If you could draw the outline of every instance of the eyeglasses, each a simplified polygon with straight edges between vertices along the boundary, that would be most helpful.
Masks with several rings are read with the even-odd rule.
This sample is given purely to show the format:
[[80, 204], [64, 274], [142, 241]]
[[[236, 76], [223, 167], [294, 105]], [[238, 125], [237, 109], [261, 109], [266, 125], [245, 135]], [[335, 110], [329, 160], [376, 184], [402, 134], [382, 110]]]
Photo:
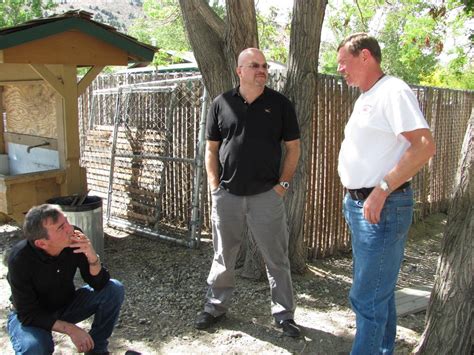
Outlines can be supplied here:
[[256, 70], [260, 68], [262, 68], [264, 70], [268, 70], [270, 67], [271, 66], [267, 63], [262, 64], [254, 63], [250, 63], [252, 64], [244, 65], [239, 66], [242, 67], [246, 67], [251, 69]]

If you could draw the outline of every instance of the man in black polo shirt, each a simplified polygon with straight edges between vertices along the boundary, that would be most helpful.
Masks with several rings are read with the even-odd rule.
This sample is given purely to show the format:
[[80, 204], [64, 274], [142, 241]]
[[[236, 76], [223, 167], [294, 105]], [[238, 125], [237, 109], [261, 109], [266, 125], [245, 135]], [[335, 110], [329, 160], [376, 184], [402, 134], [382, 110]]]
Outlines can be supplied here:
[[[108, 354], [108, 340], [118, 319], [124, 296], [123, 286], [119, 281], [111, 279], [109, 273], [102, 265], [88, 238], [82, 233], [73, 229], [62, 212], [56, 206], [44, 204], [32, 208], [26, 215], [23, 230], [25, 238], [14, 246], [8, 258], [8, 281], [11, 287], [13, 311], [9, 314], [7, 327], [14, 350], [19, 354], [52, 354], [54, 350], [52, 331], [63, 333], [69, 336], [79, 352], [85, 352], [89, 354]], [[95, 316], [90, 332], [86, 332], [75, 324], [91, 316]], [[78, 268], [83, 279], [88, 285], [75, 289], [74, 277]]]
[[[223, 317], [229, 305], [235, 283], [235, 262], [247, 225], [250, 230], [265, 261], [272, 299], [272, 314], [278, 327], [282, 328], [285, 335], [295, 337], [301, 334], [293, 319], [295, 310], [288, 252], [289, 235], [283, 199], [295, 171], [300, 153], [299, 129], [293, 105], [285, 96], [265, 86], [268, 76], [268, 65], [262, 52], [255, 48], [248, 48], [239, 55], [237, 71], [240, 81], [238, 87], [217, 97], [209, 109], [207, 124], [206, 169], [212, 196], [212, 218], [214, 258], [208, 279], [209, 286], [204, 311], [199, 314], [195, 323], [196, 329], [206, 329]], [[281, 144], [283, 140], [286, 153], [281, 167]]]

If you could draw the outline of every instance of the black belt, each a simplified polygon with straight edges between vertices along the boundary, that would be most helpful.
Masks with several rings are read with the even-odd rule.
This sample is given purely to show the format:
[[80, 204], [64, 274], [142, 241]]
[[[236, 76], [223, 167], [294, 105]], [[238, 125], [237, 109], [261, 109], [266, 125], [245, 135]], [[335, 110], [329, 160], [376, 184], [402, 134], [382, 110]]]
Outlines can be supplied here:
[[[370, 187], [372, 188], [349, 189], [348, 190], [348, 191], [350, 195], [353, 200], [365, 200], [370, 194], [374, 188], [375, 187]], [[409, 180], [401, 185], [396, 189], [393, 192], [405, 189], [409, 187], [410, 187], [411, 183]]]

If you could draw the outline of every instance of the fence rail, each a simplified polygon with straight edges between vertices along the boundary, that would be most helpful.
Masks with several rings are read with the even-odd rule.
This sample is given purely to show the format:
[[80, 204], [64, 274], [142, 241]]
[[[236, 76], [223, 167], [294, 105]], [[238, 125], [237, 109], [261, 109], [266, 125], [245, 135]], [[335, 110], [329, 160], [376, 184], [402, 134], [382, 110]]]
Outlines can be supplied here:
[[[120, 148], [116, 155], [118, 164], [114, 170], [114, 192], [129, 194], [117, 206], [125, 219], [146, 225], [157, 224], [158, 228], [171, 229], [173, 234], [187, 234], [196, 222], [193, 212], [193, 207], [198, 209], [199, 223], [204, 231], [210, 231], [208, 190], [204, 179], [199, 200], [193, 196], [193, 186], [201, 184], [201, 180], [195, 181], [194, 170], [199, 162], [199, 127], [202, 104], [202, 83], [189, 78], [197, 73], [166, 74], [152, 72], [145, 74], [126, 74], [104, 75], [96, 79], [80, 100], [81, 126], [81, 154], [83, 166], [87, 167], [89, 188], [104, 199], [108, 198], [108, 182], [110, 178], [111, 144], [114, 122], [114, 101], [120, 86], [134, 87], [134, 105], [120, 108], [127, 117], [127, 125], [118, 134], [117, 143]], [[313, 129], [307, 166], [308, 180], [305, 211], [304, 237], [310, 259], [330, 256], [350, 248], [350, 236], [342, 215], [342, 199], [344, 192], [337, 174], [337, 158], [344, 128], [359, 91], [349, 87], [338, 77], [327, 75], [319, 75], [317, 105], [313, 119]], [[416, 86], [412, 86], [425, 116], [433, 132], [437, 147], [436, 156], [412, 179], [415, 191], [415, 219], [419, 220], [432, 213], [446, 211], [452, 190], [463, 137], [474, 102], [474, 92]], [[173, 114], [165, 119], [171, 98], [169, 80], [175, 83], [179, 75], [180, 87]], [[278, 73], [271, 78], [270, 87], [281, 88], [284, 83], [284, 75]], [[159, 94], [152, 84], [157, 81], [161, 82], [162, 90]], [[171, 153], [165, 154], [164, 144], [168, 147]]]

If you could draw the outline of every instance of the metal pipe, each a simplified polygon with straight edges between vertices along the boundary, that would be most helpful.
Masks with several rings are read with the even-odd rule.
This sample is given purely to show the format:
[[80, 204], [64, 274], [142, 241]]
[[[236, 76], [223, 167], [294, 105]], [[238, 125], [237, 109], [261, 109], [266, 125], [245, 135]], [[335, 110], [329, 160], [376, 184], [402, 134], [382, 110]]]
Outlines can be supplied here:
[[200, 232], [202, 221], [202, 217], [200, 214], [200, 203], [201, 199], [204, 159], [205, 134], [207, 107], [208, 93], [205, 87], [204, 89], [203, 95], [201, 99], [202, 101], [200, 122], [200, 126], [197, 151], [195, 160], [194, 190], [193, 189], [192, 203], [190, 236], [191, 246], [197, 248], [200, 243]]
[[50, 143], [46, 141], [43, 141], [45, 142], [36, 145], [28, 146], [27, 149], [27, 153], [31, 153], [29, 152], [34, 148], [45, 146], [51, 145], [50, 144]]
[[190, 163], [194, 163], [195, 159], [191, 158], [187, 158], [169, 157], [153, 154], [131, 154], [119, 153], [114, 155], [117, 158], [140, 158], [156, 160], [171, 161], [176, 161]]
[[127, 231], [135, 232], [142, 235], [146, 237], [156, 237], [163, 240], [170, 241], [187, 246], [188, 247], [192, 247], [192, 242], [185, 240], [172, 237], [160, 234], [153, 230], [145, 227], [141, 227], [133, 224], [127, 221], [115, 218], [116, 217], [112, 217], [106, 222], [110, 225], [118, 227], [123, 229]]
[[110, 161], [109, 178], [108, 187], [107, 204], [106, 219], [107, 223], [110, 219], [111, 213], [111, 208], [113, 188], [113, 179], [115, 158], [115, 154], [116, 146], [120, 116], [121, 92], [119, 89], [119, 93], [116, 98], [115, 114], [114, 121], [114, 125], [112, 145], [110, 155]]

